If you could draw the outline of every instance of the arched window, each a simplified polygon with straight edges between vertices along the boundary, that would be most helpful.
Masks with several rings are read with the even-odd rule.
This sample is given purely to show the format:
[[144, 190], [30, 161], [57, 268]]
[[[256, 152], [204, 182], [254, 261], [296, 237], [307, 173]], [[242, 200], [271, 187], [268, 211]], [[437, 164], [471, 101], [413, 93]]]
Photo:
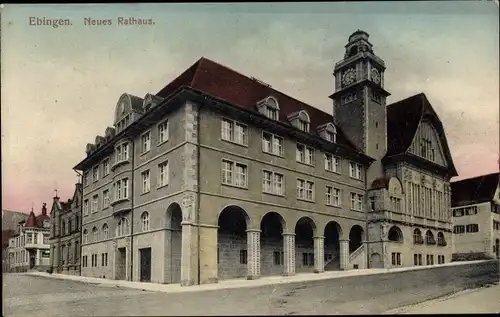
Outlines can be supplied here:
[[64, 219], [61, 224], [61, 230], [60, 235], [62, 235], [62, 236], [66, 234], [66, 223]]
[[299, 119], [299, 129], [305, 132], [309, 132], [310, 120], [309, 116], [308, 116], [307, 112], [303, 111], [300, 111], [298, 119]]
[[103, 234], [103, 239], [108, 239], [109, 237], [109, 228], [107, 224], [104, 224], [102, 228]]
[[70, 218], [68, 221], [68, 233], [72, 233], [72, 222]]
[[117, 232], [117, 236], [121, 236], [126, 235], [129, 233], [129, 226], [128, 219], [124, 217], [120, 219], [119, 223], [118, 221]]
[[389, 231], [388, 234], [388, 239], [389, 241], [398, 242], [403, 242], [403, 234], [401, 230], [401, 229], [396, 226], [392, 226]]
[[442, 232], [438, 232], [437, 237], [438, 239], [437, 244], [440, 246], [446, 246], [447, 244], [443, 233]]
[[95, 242], [99, 240], [99, 233], [97, 227], [93, 227], [92, 232], [93, 237], [93, 241]]
[[423, 239], [421, 231], [418, 228], [414, 230], [413, 234], [414, 244], [423, 244]]
[[326, 137], [327, 141], [331, 142], [336, 143], [337, 137], [337, 131], [336, 127], [332, 124], [329, 124], [329, 125], [326, 131]]
[[142, 227], [142, 231], [149, 231], [150, 229], [150, 218], [148, 212], [143, 212], [141, 216]]
[[88, 243], [88, 232], [86, 228], [83, 232], [83, 243], [86, 243], [84, 244]]
[[427, 245], [432, 245], [436, 244], [433, 234], [429, 229], [426, 233], [425, 241]]

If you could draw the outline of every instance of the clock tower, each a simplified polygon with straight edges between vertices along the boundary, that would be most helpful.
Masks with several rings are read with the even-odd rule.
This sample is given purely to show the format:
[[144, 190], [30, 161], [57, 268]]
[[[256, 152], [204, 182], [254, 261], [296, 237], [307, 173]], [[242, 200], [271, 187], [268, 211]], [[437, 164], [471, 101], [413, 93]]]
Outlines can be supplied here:
[[333, 113], [334, 123], [341, 128], [350, 140], [363, 152], [376, 160], [368, 169], [366, 182], [368, 189], [374, 179], [384, 176], [383, 167], [381, 161], [387, 150], [386, 97], [391, 94], [384, 89], [384, 77], [385, 65], [384, 61], [374, 54], [373, 47], [368, 39], [369, 35], [361, 29], [351, 34], [345, 47], [344, 59], [335, 64], [333, 75], [335, 79], [334, 93], [329, 97], [333, 100]]

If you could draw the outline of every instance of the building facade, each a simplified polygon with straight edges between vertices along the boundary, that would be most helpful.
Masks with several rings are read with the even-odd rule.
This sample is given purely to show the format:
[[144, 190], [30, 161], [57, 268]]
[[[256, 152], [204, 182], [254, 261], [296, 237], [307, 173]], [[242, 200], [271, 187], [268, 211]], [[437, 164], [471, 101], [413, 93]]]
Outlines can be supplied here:
[[65, 202], [60, 201], [60, 197], [54, 197], [51, 212], [52, 221], [51, 225], [50, 238], [51, 257], [50, 262], [53, 272], [74, 275], [80, 275], [81, 261], [81, 220], [83, 187], [80, 182], [75, 185], [73, 197]]
[[30, 270], [47, 270], [49, 267], [50, 249], [49, 245], [50, 225], [50, 218], [47, 214], [46, 204], [44, 203], [42, 207], [42, 213], [37, 217], [32, 210], [26, 221], [22, 220], [19, 224], [18, 229], [18, 233], [10, 239], [8, 251], [9, 261], [9, 272], [24, 272]]
[[499, 172], [462, 180], [451, 183], [452, 193], [453, 226], [454, 236], [453, 250], [454, 256], [457, 260], [464, 259], [500, 258], [500, 203], [499, 180]]
[[10, 239], [18, 234], [19, 226], [20, 221], [26, 221], [29, 215], [26, 213], [19, 212], [7, 210], [2, 210], [2, 272], [9, 272], [9, 258], [8, 253], [9, 243]]
[[[450, 176], [456, 175], [440, 121], [423, 94], [412, 97], [405, 102], [385, 107], [384, 64], [373, 52], [366, 33], [359, 31], [350, 36], [345, 58], [335, 67], [334, 117], [274, 89], [268, 84], [246, 76], [203, 57], [155, 95], [147, 94], [143, 99], [127, 94], [121, 96], [116, 106], [114, 124], [87, 146], [87, 157], [74, 168], [83, 172], [82, 275], [111, 278], [187, 285], [216, 282], [222, 279], [245, 277], [251, 279], [269, 275], [292, 275], [298, 272], [322, 272], [326, 270], [413, 265], [414, 249], [450, 260], [452, 248], [443, 241], [450, 238], [449, 195], [445, 195]], [[406, 108], [410, 99], [416, 118], [404, 117], [413, 127], [386, 134], [395, 119]], [[409, 210], [405, 207], [420, 204], [424, 190], [413, 196], [405, 195], [412, 181], [423, 188], [438, 189], [442, 196], [433, 193], [424, 206]], [[411, 230], [418, 227], [428, 238], [428, 244], [413, 241]], [[434, 156], [428, 159], [413, 140], [421, 141]], [[437, 247], [433, 236], [441, 237], [443, 242]], [[393, 150], [391, 141], [402, 146]]]

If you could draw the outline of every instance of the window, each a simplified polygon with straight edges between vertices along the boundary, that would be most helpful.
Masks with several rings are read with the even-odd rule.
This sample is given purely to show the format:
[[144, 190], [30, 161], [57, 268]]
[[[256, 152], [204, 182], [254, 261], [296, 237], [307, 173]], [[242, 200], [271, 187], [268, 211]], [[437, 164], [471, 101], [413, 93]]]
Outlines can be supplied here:
[[148, 193], [150, 190], [150, 172], [151, 171], [147, 170], [141, 173], [142, 181], [142, 193]]
[[105, 224], [102, 226], [103, 238], [104, 239], [109, 239], [109, 228], [107, 224]]
[[129, 228], [128, 219], [126, 218], [121, 218], [119, 222], [118, 223], [116, 236], [118, 237], [122, 236], [130, 234], [129, 233]]
[[91, 211], [92, 213], [96, 213], [98, 210], [98, 195], [94, 195], [92, 199]]
[[86, 200], [84, 200], [83, 208], [83, 212], [84, 216], [85, 216], [89, 215], [89, 202], [87, 198]]
[[314, 165], [314, 149], [312, 148], [299, 143], [297, 143], [296, 152], [296, 161], [299, 162], [310, 165]]
[[303, 257], [302, 262], [303, 266], [313, 266], [314, 264], [314, 253], [302, 253]]
[[247, 264], [247, 250], [240, 250], [240, 264]]
[[92, 170], [93, 182], [97, 182], [99, 178], [99, 166], [94, 166]]
[[82, 257], [82, 267], [87, 267], [88, 262], [87, 261], [87, 257], [86, 255]]
[[93, 227], [92, 232], [93, 240], [94, 242], [99, 241], [99, 232], [97, 228], [95, 227]]
[[335, 129], [333, 132], [329, 131], [326, 131], [325, 134], [325, 139], [330, 142], [336, 143], [336, 140], [337, 134]]
[[262, 151], [266, 153], [273, 154], [279, 156], [284, 156], [284, 142], [283, 138], [267, 132], [263, 132], [262, 135]]
[[158, 143], [160, 144], [164, 142], [168, 141], [169, 137], [169, 125], [168, 120], [166, 120], [164, 121], [158, 125]]
[[463, 225], [455, 225], [453, 229], [453, 232], [456, 234], [465, 233], [465, 226]]
[[243, 164], [230, 161], [226, 160], [222, 160], [222, 183], [227, 185], [231, 185], [241, 187], [247, 187], [247, 166]]
[[106, 254], [102, 253], [101, 256], [101, 266], [104, 266], [104, 262], [105, 264], [104, 259], [104, 255]]
[[129, 159], [129, 148], [128, 143], [122, 143], [116, 147], [116, 158], [115, 163], [126, 161]]
[[301, 179], [297, 179], [297, 198], [300, 199], [304, 200], [313, 201], [314, 199], [314, 183], [310, 181], [308, 181]]
[[351, 209], [354, 210], [358, 211], [362, 211], [363, 199], [363, 195], [354, 193], [351, 193]]
[[283, 252], [275, 251], [273, 253], [273, 261], [274, 265], [278, 265], [278, 266], [283, 264], [284, 254]]
[[226, 118], [222, 118], [221, 123], [221, 135], [222, 139], [228, 141], [243, 145], [247, 145], [248, 141], [248, 127], [245, 125], [236, 121]]
[[268, 193], [279, 195], [284, 195], [284, 175], [279, 173], [268, 171], [263, 171], [263, 192]]
[[453, 216], [456, 217], [460, 217], [464, 215], [463, 213], [463, 209], [461, 208], [459, 209], [455, 209], [453, 212]]
[[107, 189], [103, 191], [103, 209], [109, 207], [110, 202], [109, 199], [109, 190]]
[[479, 231], [478, 224], [469, 224], [467, 225], [466, 226], [466, 232], [469, 233], [474, 233]]
[[414, 254], [414, 266], [417, 266], [418, 264], [418, 254]]
[[340, 162], [339, 158], [330, 154], [326, 154], [326, 152], [324, 156], [325, 160], [325, 170], [337, 173], [340, 173]]
[[149, 231], [150, 229], [150, 220], [148, 212], [143, 212], [141, 216], [142, 230], [143, 231]]
[[115, 201], [118, 201], [124, 199], [128, 199], [128, 178], [123, 178], [125, 179], [118, 180], [115, 184]]
[[309, 122], [303, 120], [299, 120], [299, 129], [305, 132], [309, 132]]
[[158, 187], [162, 187], [168, 185], [169, 177], [169, 166], [168, 161], [166, 161], [158, 165]]
[[[26, 236], [26, 244], [32, 244], [33, 242], [33, 237], [32, 233], [27, 233]], [[19, 245], [19, 240], [20, 239], [16, 238], [16, 247], [20, 246]]]
[[83, 243], [88, 243], [88, 231], [85, 229], [83, 232]]
[[392, 252], [392, 265], [397, 266], [401, 265], [401, 253], [397, 252]]
[[84, 172], [83, 180], [84, 186], [88, 186], [90, 183], [90, 175], [88, 171]]
[[278, 120], [278, 110], [274, 108], [267, 106], [266, 105], [265, 114], [269, 119], [275, 120]]
[[150, 151], [151, 147], [151, 133], [152, 132], [148, 131], [141, 135], [141, 152], [144, 153]]
[[105, 176], [109, 174], [109, 160], [108, 158], [103, 161], [103, 176]]
[[393, 210], [394, 211], [401, 212], [401, 199], [396, 197], [392, 197], [394, 196], [390, 197], [391, 206]]
[[362, 165], [359, 164], [354, 162], [350, 162], [350, 172], [349, 174], [351, 178], [360, 179], [362, 178], [361, 173], [362, 169]]
[[340, 189], [332, 187], [333, 186], [326, 186], [326, 190], [325, 194], [326, 202], [327, 205], [335, 206], [339, 207], [341, 205], [340, 194]]

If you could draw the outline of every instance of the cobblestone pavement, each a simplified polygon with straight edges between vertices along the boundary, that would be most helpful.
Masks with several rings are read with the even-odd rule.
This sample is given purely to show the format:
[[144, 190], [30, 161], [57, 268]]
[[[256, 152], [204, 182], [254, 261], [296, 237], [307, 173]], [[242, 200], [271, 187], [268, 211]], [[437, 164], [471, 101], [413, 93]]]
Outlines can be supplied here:
[[186, 293], [163, 293], [93, 285], [74, 281], [13, 274], [5, 274], [3, 278], [4, 287], [3, 291], [4, 297], [3, 309], [5, 316], [94, 316], [169, 315], [242, 315], [335, 314], [380, 314], [395, 308], [411, 305], [454, 292], [459, 291], [463, 283], [454, 281], [445, 282], [427, 281], [411, 278], [411, 282], [402, 282], [399, 274], [372, 275], [266, 286], [251, 288], [233, 289]]

